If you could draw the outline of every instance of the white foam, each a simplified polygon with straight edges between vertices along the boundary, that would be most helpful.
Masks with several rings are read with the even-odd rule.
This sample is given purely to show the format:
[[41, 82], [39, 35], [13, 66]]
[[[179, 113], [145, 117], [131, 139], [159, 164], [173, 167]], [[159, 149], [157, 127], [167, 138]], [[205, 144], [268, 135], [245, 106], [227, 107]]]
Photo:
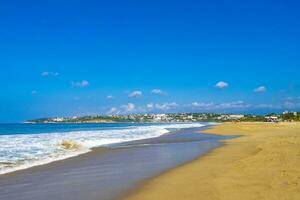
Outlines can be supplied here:
[[[84, 131], [63, 132], [53, 133], [32, 134], [0, 135], [0, 174], [3, 174], [39, 165], [41, 165], [75, 156], [88, 152], [91, 148], [118, 143], [151, 138], [158, 137], [169, 132], [169, 129], [179, 129], [205, 126], [203, 124], [197, 123], [179, 123], [177, 124], [169, 124], [125, 127], [121, 129]], [[74, 142], [81, 147], [79, 148], [67, 149], [60, 144], [64, 141]]]

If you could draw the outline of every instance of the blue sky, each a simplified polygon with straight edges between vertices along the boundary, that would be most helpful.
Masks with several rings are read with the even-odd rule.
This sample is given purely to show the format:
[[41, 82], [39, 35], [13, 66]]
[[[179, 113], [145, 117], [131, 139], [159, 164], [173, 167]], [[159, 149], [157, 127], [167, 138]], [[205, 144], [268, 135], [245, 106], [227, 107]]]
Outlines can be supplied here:
[[112, 114], [182, 112], [188, 111], [201, 112], [262, 113], [300, 109], [300, 11], [300, 4], [296, 1], [173, 1], [90, 1], [32, 1], [8, 1], [0, 3], [0, 85], [0, 122], [13, 122], [33, 118], [53, 116], [67, 116], [93, 114]]

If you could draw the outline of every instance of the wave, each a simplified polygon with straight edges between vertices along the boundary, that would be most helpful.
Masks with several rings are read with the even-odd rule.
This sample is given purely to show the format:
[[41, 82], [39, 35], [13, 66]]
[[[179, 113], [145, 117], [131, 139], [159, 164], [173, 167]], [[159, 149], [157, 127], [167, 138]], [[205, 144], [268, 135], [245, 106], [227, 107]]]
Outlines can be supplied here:
[[74, 141], [70, 140], [63, 140], [62, 142], [58, 144], [58, 145], [67, 150], [78, 150], [82, 148], [81, 145]]
[[0, 135], [0, 174], [3, 174], [39, 165], [47, 164], [47, 163], [72, 157], [91, 151], [91, 148], [95, 147], [106, 146], [113, 144], [144, 139], [154, 138], [170, 132], [170, 130], [205, 126], [203, 124], [197, 123], [180, 123], [176, 124], [168, 124], [139, 126], [130, 126], [119, 129], [94, 130], [65, 132], [50, 133], [32, 134]]

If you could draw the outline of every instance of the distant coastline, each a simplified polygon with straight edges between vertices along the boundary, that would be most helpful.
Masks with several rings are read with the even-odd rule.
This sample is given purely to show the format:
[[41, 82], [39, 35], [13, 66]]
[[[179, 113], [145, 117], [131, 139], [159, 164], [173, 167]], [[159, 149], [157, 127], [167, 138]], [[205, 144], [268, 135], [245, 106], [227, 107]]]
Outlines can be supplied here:
[[281, 114], [277, 114], [273, 113], [265, 115], [257, 115], [229, 114], [207, 113], [182, 113], [160, 114], [141, 114], [119, 115], [104, 115], [88, 116], [76, 117], [78, 116], [70, 117], [61, 117], [45, 118], [33, 119], [25, 121], [24, 123], [35, 124], [45, 124], [68, 123], [161, 123], [168, 122], [172, 123], [185, 122], [233, 122], [237, 121], [246, 122], [281, 122], [296, 121], [300, 121], [300, 112], [288, 112], [286, 111]]

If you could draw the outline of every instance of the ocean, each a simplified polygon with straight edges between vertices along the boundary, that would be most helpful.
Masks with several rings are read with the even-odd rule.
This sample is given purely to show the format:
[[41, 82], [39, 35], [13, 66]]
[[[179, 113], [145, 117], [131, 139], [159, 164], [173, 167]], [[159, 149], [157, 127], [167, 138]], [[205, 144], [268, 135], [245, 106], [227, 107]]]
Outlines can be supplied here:
[[201, 123], [193, 123], [151, 124], [121, 123], [107, 123], [103, 124], [0, 124], [0, 174], [3, 174], [39, 165], [41, 165], [75, 156], [89, 152], [93, 147], [107, 147], [121, 143], [158, 137], [175, 130], [190, 128], [202, 127], [207, 124]]

